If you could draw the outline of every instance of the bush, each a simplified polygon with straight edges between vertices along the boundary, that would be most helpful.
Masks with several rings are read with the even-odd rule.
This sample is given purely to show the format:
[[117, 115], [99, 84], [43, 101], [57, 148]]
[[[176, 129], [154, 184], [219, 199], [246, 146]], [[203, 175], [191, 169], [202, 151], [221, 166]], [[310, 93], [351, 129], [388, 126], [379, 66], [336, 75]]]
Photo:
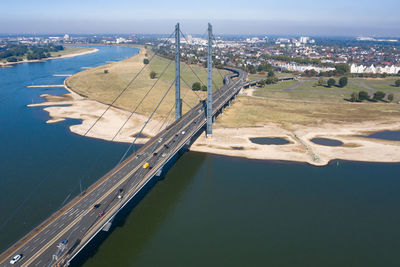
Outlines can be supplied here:
[[348, 82], [348, 78], [346, 77], [341, 77], [339, 80], [339, 86], [343, 88], [343, 87], [347, 86]]
[[192, 89], [194, 91], [200, 91], [201, 90], [201, 86], [200, 82], [195, 82], [194, 84], [193, 82]]
[[7, 62], [17, 62], [18, 60], [18, 58], [14, 57], [9, 57], [8, 59], [7, 57]]
[[353, 102], [357, 102], [359, 100], [359, 96], [357, 92], [353, 92], [351, 95], [350, 101]]
[[395, 86], [398, 87], [400, 87], [400, 80], [396, 80], [395, 82]]
[[152, 79], [156, 78], [157, 73], [153, 71], [150, 73], [150, 78]]
[[327, 83], [328, 87], [331, 87], [335, 85], [336, 83], [335, 79], [331, 78], [329, 79], [328, 79]]
[[369, 97], [368, 93], [364, 91], [360, 91], [358, 95], [358, 99], [361, 101], [365, 100], [369, 100], [370, 97]]
[[373, 99], [379, 101], [377, 100], [382, 101], [386, 95], [385, 93], [381, 91], [376, 91], [378, 92], [374, 93]]
[[143, 63], [147, 65], [148, 63], [149, 65], [149, 59], [145, 58], [143, 61]]
[[387, 97], [389, 102], [392, 102], [394, 100], [394, 96], [392, 93], [387, 96], [389, 97]]
[[202, 85], [201, 87], [201, 91], [207, 91], [207, 86], [206, 85]]
[[110, 73], [109, 72], [106, 68], [104, 71], [104, 74]]

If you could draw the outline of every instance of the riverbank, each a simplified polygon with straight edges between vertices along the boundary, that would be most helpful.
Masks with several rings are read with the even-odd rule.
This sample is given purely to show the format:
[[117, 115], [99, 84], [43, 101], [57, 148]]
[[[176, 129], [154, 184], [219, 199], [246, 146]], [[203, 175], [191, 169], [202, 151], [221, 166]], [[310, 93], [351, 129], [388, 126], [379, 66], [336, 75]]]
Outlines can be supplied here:
[[0, 62], [0, 67], [10, 67], [17, 64], [27, 63], [31, 63], [44, 62], [48, 60], [58, 59], [75, 57], [93, 53], [98, 52], [99, 50], [95, 48], [82, 48], [84, 51], [73, 52], [69, 54], [66, 54], [58, 56], [54, 56], [46, 58], [39, 60], [24, 60], [16, 62], [8, 62], [6, 63]]
[[[225, 118], [221, 117], [214, 127], [212, 139], [208, 139], [202, 134], [189, 149], [192, 151], [263, 160], [276, 160], [306, 162], [313, 165], [320, 166], [328, 164], [331, 160], [338, 159], [354, 161], [383, 162], [400, 162], [400, 142], [366, 138], [362, 136], [368, 133], [389, 130], [400, 130], [400, 120], [392, 119], [384, 121], [369, 121], [357, 123], [323, 123], [316, 125], [298, 125], [288, 128], [276, 123], [259, 124], [253, 127], [222, 127]], [[45, 94], [41, 96], [47, 100], [43, 103], [29, 105], [30, 107], [45, 106], [44, 110], [48, 112], [50, 117], [47, 123], [56, 123], [69, 118], [82, 120], [81, 124], [70, 126], [70, 131], [83, 136], [102, 113], [107, 109], [108, 105], [86, 98], [75, 93], [66, 87], [70, 92], [61, 96], [54, 96]], [[112, 106], [105, 115], [86, 136], [111, 141], [130, 114], [129, 112]], [[131, 143], [148, 117], [139, 114], [135, 114], [113, 141]], [[141, 144], [146, 142], [159, 131], [162, 121], [152, 120], [143, 132], [143, 136], [138, 136], [136, 143]], [[249, 138], [280, 137], [290, 141], [288, 145], [264, 145], [252, 143]], [[334, 139], [343, 142], [342, 146], [334, 147], [318, 145], [309, 140], [318, 137]], [[235, 110], [235, 104], [231, 107]]]
[[[116, 135], [120, 128], [132, 113], [115, 107], [110, 107], [101, 120], [97, 122], [95, 126], [87, 133], [87, 131], [96, 121], [109, 106], [94, 100], [91, 100], [72, 91], [65, 85], [65, 88], [69, 93], [58, 96], [46, 94], [39, 95], [47, 101], [41, 103], [28, 105], [28, 107], [44, 107], [43, 110], [49, 113], [50, 119], [45, 122], [49, 124], [60, 122], [69, 119], [76, 119], [81, 120], [81, 124], [73, 125], [69, 127], [70, 131], [79, 135], [85, 135], [89, 137], [110, 141], [131, 143], [140, 131], [143, 124], [147, 121], [147, 117], [139, 114], [136, 114], [130, 118], [118, 135]], [[144, 130], [141, 135], [137, 137], [136, 144], [143, 144], [147, 142], [151, 136], [156, 135], [162, 123], [157, 120], [152, 120]]]
[[[371, 121], [357, 124], [335, 124], [329, 123], [316, 126], [299, 126], [294, 130], [288, 130], [277, 124], [262, 125], [255, 127], [232, 128], [216, 127], [213, 131], [213, 139], [208, 139], [201, 135], [192, 146], [191, 149], [193, 151], [247, 158], [251, 159], [293, 161], [300, 162], [306, 162], [313, 165], [320, 166], [327, 165], [329, 161], [337, 159], [353, 161], [378, 162], [400, 162], [400, 142], [396, 141], [391, 141], [361, 137], [368, 133], [389, 130], [400, 130], [400, 121], [392, 121], [383, 123], [379, 123]], [[285, 145], [266, 145], [256, 144], [250, 141], [250, 138], [265, 138], [265, 137], [286, 139], [290, 143]], [[340, 141], [344, 144], [338, 147], [318, 145], [310, 140], [314, 138], [327, 138]]]
[[[361, 104], [345, 102], [341, 103], [317, 101], [303, 101], [299, 99], [270, 99], [252, 95], [257, 89], [246, 89], [216, 121], [212, 139], [206, 139], [202, 134], [191, 147], [192, 151], [263, 160], [279, 160], [303, 162], [318, 166], [326, 165], [330, 160], [339, 159], [357, 161], [386, 162], [400, 162], [400, 142], [364, 138], [359, 136], [369, 132], [400, 129], [400, 109], [398, 104], [370, 103]], [[93, 88], [92, 84], [83, 91], [75, 89], [81, 84], [85, 85], [84, 76], [94, 80], [97, 74], [100, 80], [94, 82], [97, 84], [108, 75], [112, 78], [128, 67], [140, 69], [147, 52], [142, 49], [137, 55], [125, 60], [78, 73], [71, 78], [81, 78], [73, 81], [74, 89], [69, 86], [70, 76], [64, 84], [69, 93], [61, 96], [42, 95], [47, 102], [28, 106], [47, 106], [43, 109], [48, 112], [51, 119], [46, 123], [55, 123], [69, 118], [82, 120], [82, 124], [70, 126], [70, 130], [77, 134], [84, 135], [102, 113], [107, 109], [110, 95], [107, 91], [100, 95]], [[130, 97], [116, 103], [86, 136], [111, 141], [131, 143], [146, 121], [149, 107], [133, 115], [118, 135], [114, 137], [129, 116], [134, 101], [139, 101], [141, 93], [146, 92], [141, 87], [139, 92], [132, 90]], [[163, 120], [167, 113], [165, 107], [149, 124], [138, 138], [137, 143], [144, 143], [166, 126]], [[288, 140], [291, 144], [283, 145], [265, 145], [252, 143], [249, 139], [256, 137], [281, 137]], [[309, 141], [317, 136], [341, 141], [344, 145], [336, 147], [322, 146]], [[95, 100], [89, 95], [96, 92]], [[113, 90], [112, 95], [119, 92]], [[110, 71], [105, 75], [105, 69]]]

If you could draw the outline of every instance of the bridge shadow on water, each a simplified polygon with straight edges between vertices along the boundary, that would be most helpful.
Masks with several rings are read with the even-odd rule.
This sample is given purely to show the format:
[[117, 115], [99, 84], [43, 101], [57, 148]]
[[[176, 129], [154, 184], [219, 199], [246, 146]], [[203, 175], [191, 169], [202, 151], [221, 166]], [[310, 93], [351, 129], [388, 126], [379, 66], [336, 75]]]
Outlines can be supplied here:
[[[70, 266], [83, 266], [85, 262], [94, 257], [99, 250], [101, 246], [110, 235], [125, 226], [131, 228], [129, 231], [132, 235], [128, 238], [129, 242], [125, 245], [131, 248], [129, 257], [134, 257], [140, 253], [158, 230], [177, 203], [194, 176], [202, 166], [206, 156], [197, 154], [196, 155], [189, 153], [185, 154], [190, 146], [185, 146], [164, 166], [163, 171], [160, 177], [154, 176], [142, 189], [115, 217], [111, 227], [108, 232], [100, 231], [80, 253], [71, 261]], [[147, 226], [145, 228], [135, 227], [131, 224], [125, 225], [133, 219], [127, 220], [131, 216], [135, 216], [134, 221], [135, 225]], [[204, 134], [203, 129], [191, 139], [193, 143], [199, 135]], [[159, 182], [161, 182], [156, 188], [155, 185]], [[150, 189], [153, 192], [149, 193]], [[121, 241], [126, 243], [127, 241]]]

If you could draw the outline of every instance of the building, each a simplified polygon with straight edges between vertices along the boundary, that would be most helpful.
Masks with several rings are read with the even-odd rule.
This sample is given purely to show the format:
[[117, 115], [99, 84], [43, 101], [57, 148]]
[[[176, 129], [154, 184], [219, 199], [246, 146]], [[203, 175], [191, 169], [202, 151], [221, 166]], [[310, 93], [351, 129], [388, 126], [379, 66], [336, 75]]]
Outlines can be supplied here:
[[308, 37], [300, 37], [300, 43], [305, 44], [307, 44], [309, 42], [310, 38]]

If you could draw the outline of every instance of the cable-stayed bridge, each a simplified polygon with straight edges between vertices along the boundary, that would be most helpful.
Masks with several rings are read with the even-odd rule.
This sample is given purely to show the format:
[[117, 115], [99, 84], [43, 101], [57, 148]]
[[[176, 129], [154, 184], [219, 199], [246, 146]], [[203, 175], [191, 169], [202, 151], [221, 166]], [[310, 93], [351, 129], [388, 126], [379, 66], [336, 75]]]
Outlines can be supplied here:
[[[153, 179], [162, 175], [165, 171], [194, 140], [205, 130], [208, 138], [212, 138], [212, 123], [215, 118], [236, 96], [242, 88], [247, 78], [247, 73], [239, 69], [231, 68], [226, 68], [230, 73], [224, 77], [224, 85], [217, 90], [213, 90], [212, 70], [213, 44], [212, 25], [208, 26], [208, 65], [207, 98], [201, 101], [189, 111], [182, 115], [182, 106], [183, 100], [180, 94], [180, 53], [180, 38], [182, 34], [178, 23], [174, 31], [175, 37], [175, 79], [143, 126], [140, 135], [174, 84], [175, 86], [175, 121], [151, 139], [136, 152], [125, 158], [136, 141], [136, 137], [123, 156], [119, 164], [84, 192], [63, 206], [58, 211], [0, 255], [0, 266], [11, 266], [10, 261], [16, 254], [22, 257], [14, 264], [18, 266], [67, 266], [70, 262], [91, 240], [100, 231], [109, 229], [116, 214], [122, 209]], [[136, 75], [114, 100], [109, 106], [110, 108], [139, 75]], [[107, 108], [104, 112], [87, 131], [85, 136], [109, 109]], [[140, 103], [142, 103], [147, 95], [151, 93], [151, 87]], [[136, 107], [131, 115], [135, 114]]]

